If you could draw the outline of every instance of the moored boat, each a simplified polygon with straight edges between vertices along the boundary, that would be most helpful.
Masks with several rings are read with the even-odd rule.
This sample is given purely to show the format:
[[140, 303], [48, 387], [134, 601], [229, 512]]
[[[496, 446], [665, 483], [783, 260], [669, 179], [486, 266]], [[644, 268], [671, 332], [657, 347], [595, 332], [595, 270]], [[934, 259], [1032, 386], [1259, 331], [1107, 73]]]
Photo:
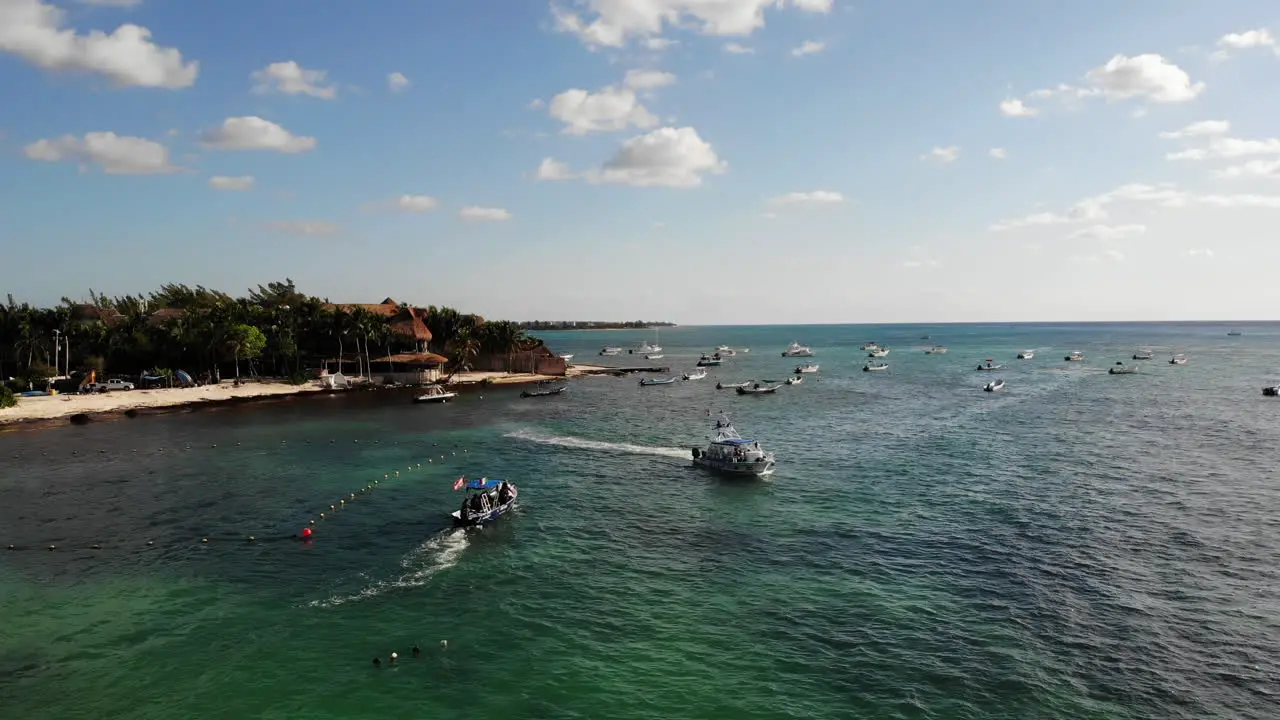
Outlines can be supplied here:
[[1140, 349], [1132, 355], [1132, 360], [1143, 361], [1151, 360], [1153, 357], [1153, 351], [1146, 349]]
[[810, 347], [801, 345], [797, 342], [793, 342], [782, 354], [783, 357], [810, 357], [814, 356], [814, 353]]
[[753, 380], [746, 381], [735, 383], [730, 383], [718, 382], [715, 387], [718, 389], [734, 389], [750, 387], [754, 384]]
[[935, 355], [944, 354], [948, 353], [948, 348], [940, 346], [936, 346], [925, 350], [925, 354]]
[[791, 385], [795, 385], [803, 383], [803, 376], [797, 375], [786, 380], [784, 384]]
[[675, 383], [677, 379], [676, 377], [670, 377], [666, 378], [645, 378], [640, 380], [638, 384], [643, 387], [663, 385], [667, 385]]
[[573, 360], [574, 354], [570, 353], [560, 354], [558, 357], [563, 360], [564, 360], [568, 363]]
[[1280, 396], [1280, 384], [1275, 386], [1270, 386], [1262, 388], [1262, 394], [1265, 396], [1272, 396], [1270, 397]]
[[868, 357], [873, 358], [881, 358], [885, 357], [890, 353], [890, 349], [887, 347], [879, 347], [874, 349], [869, 352]]
[[794, 372], [797, 374], [804, 374], [815, 373], [819, 371], [820, 365], [816, 363], [808, 362], [796, 367]]
[[987, 392], [996, 392], [1002, 390], [1005, 385], [1005, 381], [1002, 379], [995, 379], [985, 385], [983, 389]]
[[1182, 354], [1176, 354], [1169, 359], [1169, 364], [1174, 365], [1183, 365], [1187, 364], [1188, 360], [1186, 356]]
[[867, 342], [862, 345], [860, 349], [864, 351], [873, 351], [879, 349], [878, 343], [874, 342]]
[[762, 477], [772, 474], [776, 463], [774, 453], [762, 450], [758, 441], [744, 438], [734, 429], [728, 419], [722, 416], [714, 426], [715, 433], [706, 449], [696, 448], [691, 449], [693, 465], [713, 471], [736, 476]]
[[986, 359], [984, 364], [979, 364], [976, 368], [977, 371], [997, 371], [1003, 369], [1005, 365], [1001, 364], [995, 363], [993, 359]]
[[684, 380], [689, 381], [702, 379], [707, 376], [707, 371], [702, 367], [698, 367], [693, 370], [683, 375]]
[[776, 393], [781, 386], [780, 384], [768, 385], [763, 385], [759, 383], [754, 383], [749, 387], [737, 387], [736, 392], [740, 395], [756, 395]]
[[567, 385], [547, 390], [525, 390], [520, 393], [521, 398], [545, 397], [558, 395], [563, 393], [568, 389]]
[[605, 346], [600, 350], [599, 355], [602, 356], [615, 356], [621, 354], [623, 348], [616, 346]]
[[415, 397], [413, 403], [444, 403], [458, 396], [457, 392], [448, 391], [439, 385], [431, 385], [426, 387], [424, 393]]
[[1238, 330], [1232, 330], [1227, 333], [1228, 336], [1236, 337], [1237, 336], [1241, 336], [1242, 332]]
[[1117, 361], [1113, 366], [1109, 368], [1108, 373], [1113, 375], [1134, 374], [1138, 371], [1136, 366], [1126, 366], [1123, 362]]
[[644, 356], [644, 360], [654, 360], [661, 359], [665, 357], [665, 355], [661, 353], [653, 354], [655, 353], [651, 353]]
[[737, 355], [735, 350], [725, 345], [719, 345], [716, 349], [716, 354], [717, 354], [723, 357], [732, 357]]
[[704, 353], [700, 357], [696, 364], [698, 367], [704, 367], [721, 366], [723, 363], [723, 359], [718, 354], [710, 356]]
[[484, 478], [468, 481], [463, 477], [454, 482], [454, 491], [465, 489], [466, 495], [460, 509], [450, 514], [456, 526], [478, 526], [486, 524], [510, 512], [515, 506], [519, 494], [515, 484], [499, 479]]
[[1025, 349], [1018, 353], [1017, 359], [1022, 360], [1029, 360], [1035, 358], [1035, 350], [1031, 349]]
[[867, 362], [862, 369], [865, 372], [881, 372], [889, 370], [889, 365], [883, 362], [877, 363]]
[[1064, 355], [1064, 360], [1068, 362], [1083, 362], [1085, 358], [1082, 352], [1078, 351], [1074, 351], [1065, 357]]

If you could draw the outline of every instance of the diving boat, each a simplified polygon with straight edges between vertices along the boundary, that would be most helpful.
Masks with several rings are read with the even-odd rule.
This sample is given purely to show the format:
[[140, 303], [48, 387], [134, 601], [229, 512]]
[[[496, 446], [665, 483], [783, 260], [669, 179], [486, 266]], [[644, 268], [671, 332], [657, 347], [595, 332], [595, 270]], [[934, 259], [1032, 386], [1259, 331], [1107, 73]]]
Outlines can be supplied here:
[[466, 494], [460, 509], [451, 513], [455, 526], [474, 527], [486, 524], [510, 512], [515, 506], [518, 494], [516, 486], [504, 480], [485, 478], [468, 481], [460, 477], [454, 484], [455, 491], [465, 488]]
[[868, 357], [873, 358], [881, 358], [885, 357], [890, 353], [890, 349], [886, 347], [879, 347], [874, 349], [869, 352]]
[[799, 375], [786, 379], [785, 383], [787, 385], [795, 385], [803, 383], [803, 377]]
[[1262, 388], [1262, 395], [1267, 396], [1273, 397], [1280, 396], [1280, 384], [1275, 386], [1270, 386]]
[[984, 391], [989, 392], [994, 392], [1002, 390], [1005, 385], [1005, 381], [1002, 379], [995, 379], [984, 386]]
[[814, 353], [810, 347], [801, 345], [794, 341], [786, 350], [782, 352], [782, 357], [810, 357], [814, 356]]
[[560, 387], [548, 390], [525, 390], [520, 393], [520, 397], [525, 398], [555, 396], [563, 393], [567, 390], [568, 386], [560, 386]]
[[667, 378], [645, 378], [640, 380], [638, 384], [643, 387], [663, 385], [667, 385], [675, 383], [677, 379], [676, 377], [671, 377]]
[[875, 363], [867, 362], [862, 369], [865, 372], [881, 372], [889, 370], [889, 365], [883, 362]]
[[1112, 375], [1133, 374], [1137, 372], [1137, 366], [1126, 366], [1123, 362], [1117, 361], [1115, 365], [1109, 368], [1108, 373]]
[[754, 381], [749, 380], [737, 383], [729, 383], [717, 382], [716, 389], [736, 389], [749, 387], [753, 385]]
[[695, 466], [730, 475], [739, 476], [761, 477], [772, 474], [776, 463], [774, 453], [762, 450], [758, 441], [742, 438], [726, 418], [722, 416], [714, 426], [715, 433], [706, 449], [692, 448], [692, 461]]
[[1176, 354], [1169, 359], [1169, 364], [1174, 365], [1183, 365], [1187, 364], [1188, 360], [1186, 356], [1181, 354]]
[[944, 354], [948, 353], [948, 348], [940, 346], [936, 346], [925, 350], [925, 354], [933, 355]]
[[736, 392], [740, 395], [755, 395], [776, 393], [781, 386], [780, 384], [770, 385], [762, 385], [758, 383], [754, 383], [749, 387], [737, 387]]
[[1030, 349], [1026, 349], [1018, 353], [1017, 359], [1022, 360], [1029, 360], [1035, 358], [1035, 350]]
[[615, 356], [621, 354], [623, 348], [616, 346], [605, 346], [600, 350], [599, 355], [602, 356]]
[[424, 393], [415, 397], [413, 403], [445, 403], [451, 399], [456, 398], [458, 393], [445, 390], [441, 385], [431, 385], [426, 387]]
[[796, 367], [794, 372], [797, 374], [805, 374], [818, 372], [820, 365], [816, 363], [808, 362]]
[[1082, 362], [1085, 358], [1082, 352], [1078, 351], [1073, 351], [1072, 353], [1064, 357], [1064, 360], [1068, 362]]
[[665, 355], [661, 353], [655, 354], [651, 353], [644, 356], [644, 360], [656, 360], [661, 359], [665, 357]]
[[1145, 361], [1153, 359], [1153, 351], [1146, 349], [1140, 349], [1132, 355], [1132, 360]]
[[723, 363], [723, 359], [718, 354], [711, 356], [709, 356], [703, 353], [697, 362], [696, 365], [700, 367], [721, 366]]
[[707, 376], [707, 371], [702, 367], [698, 367], [693, 370], [683, 375], [684, 380], [689, 381], [702, 379]]
[[875, 342], [867, 342], [862, 345], [860, 349], [864, 351], [873, 351], [879, 349], [879, 345]]
[[994, 363], [993, 359], [985, 359], [985, 365], [981, 364], [976, 367], [976, 371], [997, 371], [1004, 368], [1003, 364]]

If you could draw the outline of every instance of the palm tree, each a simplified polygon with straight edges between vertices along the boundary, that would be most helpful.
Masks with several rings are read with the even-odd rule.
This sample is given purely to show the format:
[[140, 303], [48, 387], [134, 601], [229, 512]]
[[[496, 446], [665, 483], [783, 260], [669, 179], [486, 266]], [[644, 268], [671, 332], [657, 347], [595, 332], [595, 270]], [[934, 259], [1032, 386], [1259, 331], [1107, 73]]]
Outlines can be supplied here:
[[480, 342], [473, 336], [469, 330], [464, 330], [454, 337], [450, 350], [454, 358], [454, 373], [461, 371], [465, 372], [471, 369], [474, 360], [480, 350]]

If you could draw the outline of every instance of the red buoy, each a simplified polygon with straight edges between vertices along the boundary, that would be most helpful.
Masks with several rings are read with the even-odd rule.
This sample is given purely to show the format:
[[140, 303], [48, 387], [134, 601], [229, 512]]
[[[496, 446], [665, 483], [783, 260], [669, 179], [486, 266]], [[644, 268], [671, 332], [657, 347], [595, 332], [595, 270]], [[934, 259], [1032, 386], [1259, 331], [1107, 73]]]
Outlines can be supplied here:
[[312, 534], [312, 529], [309, 527], [305, 527], [301, 532], [301, 536], [304, 538], [310, 538]]

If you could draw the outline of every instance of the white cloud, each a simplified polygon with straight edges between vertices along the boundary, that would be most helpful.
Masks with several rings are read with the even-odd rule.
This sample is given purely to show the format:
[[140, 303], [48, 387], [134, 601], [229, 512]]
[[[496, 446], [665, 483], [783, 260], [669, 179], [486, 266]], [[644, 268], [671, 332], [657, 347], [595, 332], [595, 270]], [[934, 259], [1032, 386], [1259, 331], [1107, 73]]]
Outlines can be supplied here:
[[1186, 254], [1189, 257], [1197, 257], [1212, 258], [1216, 255], [1212, 249], [1203, 248], [1201, 249], [1192, 249], [1187, 251]]
[[1211, 194], [1196, 198], [1196, 202], [1213, 207], [1222, 208], [1255, 208], [1280, 209], [1280, 196], [1274, 196], [1250, 194], [1222, 195]]
[[1121, 251], [1113, 249], [1103, 250], [1103, 255], [1116, 262], [1121, 262], [1125, 260], [1125, 256]]
[[1193, 200], [1192, 196], [1170, 183], [1155, 185], [1131, 183], [1119, 187], [1111, 191], [1082, 199], [1064, 213], [1042, 212], [1000, 221], [990, 226], [991, 231], [1001, 231], [1028, 227], [1083, 222], [1095, 222], [1108, 217], [1107, 207], [1117, 202], [1149, 202], [1165, 207], [1183, 207]]
[[465, 220], [472, 221], [505, 221], [511, 219], [512, 215], [508, 210], [501, 208], [497, 208], [474, 206], [468, 206], [462, 208], [459, 212], [459, 217]]
[[211, 176], [208, 181], [209, 186], [215, 189], [235, 191], [242, 191], [250, 189], [254, 185], [255, 179], [251, 176], [238, 176], [234, 177], [226, 176]]
[[1253, 156], [1280, 155], [1280, 139], [1272, 138], [1257, 140], [1250, 140], [1226, 137], [1210, 137], [1207, 145], [1167, 154], [1166, 160], [1190, 160], [1229, 159]]
[[727, 164], [719, 158], [710, 144], [704, 141], [693, 127], [663, 127], [625, 141], [612, 159], [599, 170], [586, 175], [591, 182], [648, 187], [691, 188], [701, 186], [704, 174], [719, 174], [727, 170]]
[[1192, 83], [1190, 77], [1185, 71], [1158, 54], [1144, 54], [1132, 57], [1117, 54], [1105, 64], [1086, 73], [1086, 80], [1106, 97], [1113, 100], [1139, 98], [1158, 103], [1176, 103], [1194, 100], [1205, 88], [1204, 82]]
[[1226, 134], [1230, 129], [1230, 122], [1225, 120], [1207, 120], [1192, 123], [1176, 131], [1159, 132], [1159, 137], [1166, 139], [1179, 139]]
[[756, 52], [753, 48], [734, 42], [723, 44], [723, 51], [730, 54], [753, 54]]
[[831, 10], [833, 0], [573, 0], [574, 9], [552, 2], [552, 10], [558, 31], [574, 34], [589, 47], [622, 47], [632, 38], [649, 38], [660, 35], [665, 27], [682, 28], [690, 27], [704, 35], [727, 36], [747, 36], [764, 26], [764, 9], [769, 8], [791, 7], [804, 12], [825, 13]]
[[545, 101], [540, 98], [535, 98], [526, 104], [526, 109], [535, 110], [540, 109], [546, 106]]
[[253, 71], [250, 76], [255, 84], [251, 91], [256, 94], [266, 94], [274, 92], [289, 95], [306, 95], [322, 99], [334, 99], [336, 95], [336, 87], [326, 84], [326, 71], [305, 69], [294, 61], [272, 63], [261, 69]]
[[1214, 173], [1215, 177], [1226, 179], [1261, 178], [1280, 179], [1280, 159], [1275, 160], [1253, 160], [1240, 165], [1227, 167]]
[[1144, 235], [1148, 227], [1141, 224], [1126, 224], [1111, 226], [1098, 224], [1079, 229], [1068, 235], [1069, 239], [1077, 239], [1107, 241], [1117, 241]]
[[822, 52], [825, 48], [825, 43], [817, 41], [806, 40], [799, 46], [791, 50], [791, 56], [798, 57]]
[[132, 24], [123, 24], [110, 34], [96, 29], [80, 36], [74, 29], [62, 27], [67, 15], [63, 10], [38, 0], [0, 0], [0, 52], [12, 53], [41, 68], [58, 71], [81, 71], [103, 75], [116, 85], [174, 89], [192, 86], [198, 74], [199, 62], [185, 62], [178, 49], [160, 47], [151, 41], [151, 33], [147, 28]]
[[566, 180], [576, 177], [576, 175], [570, 171], [567, 165], [557, 161], [552, 158], [548, 157], [542, 160], [536, 172], [536, 179], [549, 181]]
[[388, 87], [391, 92], [396, 93], [401, 91], [409, 87], [411, 83], [409, 79], [402, 73], [397, 71], [390, 73], [387, 77]]
[[1003, 160], [1007, 158], [1007, 151], [1003, 148], [992, 148], [987, 151], [989, 156], [994, 159]]
[[1276, 46], [1276, 41], [1270, 30], [1266, 28], [1259, 28], [1237, 33], [1230, 33], [1223, 36], [1218, 40], [1217, 45], [1223, 49], [1214, 54], [1214, 59], [1221, 60], [1228, 56], [1228, 50], [1245, 50], [1254, 48], [1267, 47], [1272, 48], [1275, 53], [1280, 54], [1280, 50]]
[[368, 212], [388, 211], [420, 214], [432, 211], [438, 207], [438, 200], [432, 196], [404, 194], [386, 201], [366, 204], [361, 208]]
[[111, 175], [137, 175], [174, 173], [180, 169], [170, 164], [168, 148], [156, 142], [142, 138], [117, 135], [113, 132], [90, 132], [79, 138], [72, 135], [66, 135], [52, 140], [42, 139], [28, 145], [24, 149], [25, 156], [32, 160], [47, 162], [74, 162], [99, 166], [104, 173]]
[[658, 118], [641, 105], [633, 89], [607, 86], [595, 94], [581, 89], [571, 89], [554, 96], [548, 107], [549, 114], [564, 124], [563, 133], [574, 135], [622, 130], [630, 127], [649, 128], [658, 124]]
[[773, 206], [798, 205], [822, 205], [843, 203], [845, 199], [841, 192], [819, 190], [808, 192], [791, 192], [771, 198], [768, 203]]
[[256, 116], [226, 118], [220, 127], [207, 129], [200, 132], [198, 137], [201, 144], [209, 148], [225, 150], [267, 150], [288, 153], [304, 152], [314, 149], [318, 143], [314, 137], [296, 136], [277, 124]]
[[940, 264], [926, 249], [920, 246], [911, 246], [908, 259], [903, 262], [902, 266], [909, 269], [930, 268], [938, 267]]
[[929, 152], [921, 156], [921, 159], [932, 159], [944, 164], [953, 162], [958, 159], [960, 148], [956, 146], [941, 147], [935, 146]]
[[142, 4], [142, 0], [76, 0], [81, 4], [94, 6], [113, 7], [129, 9], [137, 7]]
[[674, 84], [677, 79], [673, 73], [651, 70], [633, 70], [627, 72], [624, 81], [625, 86], [634, 90], [650, 90]]
[[281, 220], [268, 223], [268, 228], [284, 234], [305, 237], [315, 237], [337, 235], [341, 230], [340, 226], [332, 222], [320, 221]]
[[999, 106], [1001, 112], [1004, 116], [1011, 117], [1030, 117], [1039, 114], [1039, 110], [1026, 106], [1021, 99], [1009, 98], [1002, 101]]
[[679, 41], [658, 37], [652, 37], [646, 39], [644, 43], [645, 47], [650, 50], [659, 52], [677, 44]]

